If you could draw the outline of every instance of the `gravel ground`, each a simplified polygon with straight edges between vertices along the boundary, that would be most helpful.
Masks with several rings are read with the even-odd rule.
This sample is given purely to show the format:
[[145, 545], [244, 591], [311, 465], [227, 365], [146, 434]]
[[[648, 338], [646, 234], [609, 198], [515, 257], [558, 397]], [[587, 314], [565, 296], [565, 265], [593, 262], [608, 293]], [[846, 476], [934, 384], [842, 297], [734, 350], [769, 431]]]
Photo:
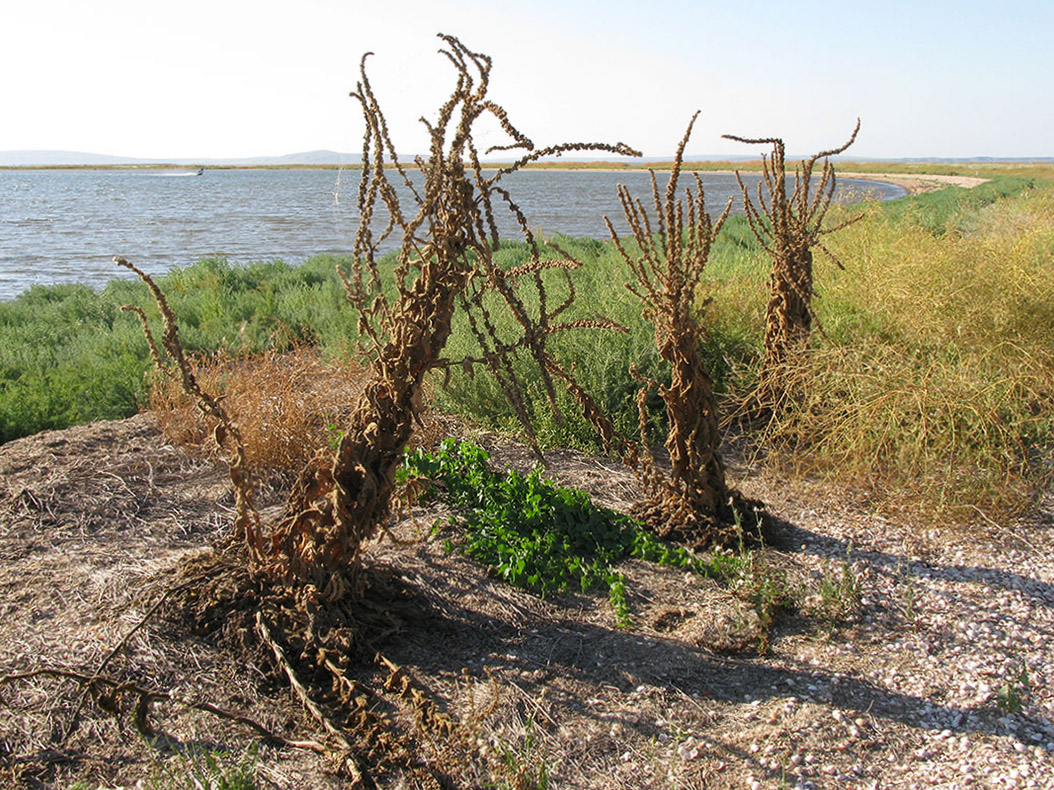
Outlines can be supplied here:
[[[799, 591], [800, 609], [779, 617], [766, 653], [736, 645], [736, 634], [757, 626], [753, 609], [726, 585], [638, 561], [623, 563], [634, 627], [618, 629], [604, 592], [541, 598], [506, 586], [466, 559], [443, 550], [441, 538], [378, 545], [371, 555], [414, 591], [421, 610], [384, 649], [454, 715], [465, 716], [495, 682], [499, 704], [479, 725], [479, 741], [535, 774], [546, 767], [550, 788], [1054, 788], [1054, 680], [1051, 667], [1054, 608], [1054, 501], [1049, 500], [1025, 522], [982, 530], [922, 529], [899, 518], [881, 518], [851, 507], [843, 493], [736, 467], [732, 474], [746, 495], [762, 500], [779, 522], [772, 544], [757, 555], [760, 569]], [[193, 554], [222, 531], [230, 505], [222, 472], [161, 443], [151, 420], [141, 417], [31, 437], [0, 447], [0, 662], [0, 675], [55, 664], [89, 673], [146, 611], [180, 557]], [[32, 787], [134, 787], [166, 759], [95, 707], [65, 752], [57, 752], [49, 730], [77, 704], [76, 687], [53, 682], [4, 688], [0, 721], [0, 780]], [[204, 641], [177, 637], [171, 626], [156, 621], [142, 630], [111, 670], [161, 687], [201, 686], [210, 701], [248, 714], [293, 738], [323, 737], [282, 687]], [[601, 504], [622, 507], [633, 497], [633, 479], [613, 463], [571, 453], [554, 453], [550, 474], [560, 482], [588, 489]], [[309, 752], [262, 748], [257, 772], [262, 788], [345, 788], [330, 766]], [[253, 739], [188, 710], [164, 716], [168, 731], [188, 741], [225, 744], [236, 753]], [[529, 465], [525, 450], [493, 441], [489, 446], [497, 467]], [[427, 536], [434, 512], [407, 518], [392, 529], [403, 538]], [[455, 786], [504, 786], [481, 764], [467, 766]], [[841, 617], [822, 617], [824, 602], [853, 603]], [[359, 680], [378, 689], [376, 671], [366, 666]], [[383, 787], [414, 786], [394, 778]]]
[[[924, 532], [891, 520], [819, 506], [803, 507], [791, 498], [779, 499], [774, 482], [757, 479], [745, 487], [749, 494], [764, 496], [770, 508], [786, 521], [783, 551], [798, 549], [794, 556], [816, 575], [828, 563], [845, 561], [862, 580], [862, 600], [854, 623], [838, 636], [819, 643], [815, 637], [783, 639], [774, 651], [784, 666], [816, 665], [817, 682], [790, 689], [775, 717], [803, 722], [803, 742], [822, 732], [834, 740], [835, 751], [851, 756], [851, 768], [790, 742], [785, 749], [758, 741], [747, 748], [763, 766], [791, 766], [785, 780], [797, 787], [1054, 787], [1054, 695], [1052, 655], [1054, 632], [1054, 555], [1051, 549], [1051, 501], [1030, 521], [1008, 530], [992, 525], [989, 534], [933, 529]], [[749, 787], [765, 786], [760, 776], [746, 780]]]

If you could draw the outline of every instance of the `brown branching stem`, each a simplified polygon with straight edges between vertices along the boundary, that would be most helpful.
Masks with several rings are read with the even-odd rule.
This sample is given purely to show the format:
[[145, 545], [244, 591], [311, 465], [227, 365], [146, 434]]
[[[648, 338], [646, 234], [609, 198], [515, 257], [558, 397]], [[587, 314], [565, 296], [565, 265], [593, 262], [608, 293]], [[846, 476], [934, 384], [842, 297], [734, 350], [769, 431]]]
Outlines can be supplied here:
[[[558, 332], [614, 326], [609, 322], [555, 321], [570, 306], [567, 299], [554, 308], [547, 303], [543, 272], [576, 267], [576, 262], [545, 260], [522, 212], [500, 184], [502, 177], [535, 158], [576, 150], [599, 150], [628, 154], [637, 153], [620, 144], [564, 144], [539, 148], [512, 123], [504, 109], [488, 97], [491, 58], [466, 48], [455, 37], [442, 35], [442, 53], [455, 68], [456, 86], [435, 120], [424, 122], [431, 138], [428, 158], [417, 161], [425, 182], [400, 199], [383, 164], [397, 161], [384, 117], [362, 62], [356, 92], [366, 124], [359, 198], [361, 219], [351, 273], [342, 273], [348, 301], [359, 314], [359, 331], [367, 341], [372, 370], [331, 464], [315, 464], [305, 470], [290, 497], [286, 517], [273, 529], [264, 565], [270, 576], [300, 589], [306, 597], [334, 601], [358, 590], [357, 570], [361, 552], [388, 514], [396, 470], [422, 404], [423, 378], [431, 371], [452, 366], [442, 355], [456, 311], [464, 311], [481, 351], [455, 363], [466, 371], [480, 365], [494, 375], [537, 450], [514, 357], [521, 356], [535, 360], [539, 380], [557, 414], [555, 390], [545, 345]], [[474, 124], [485, 115], [496, 119], [511, 141], [508, 147], [528, 151], [519, 162], [485, 177], [473, 137]], [[504, 270], [492, 259], [497, 243], [494, 207], [503, 205], [516, 218], [530, 251], [530, 262], [513, 270]], [[380, 214], [387, 214], [386, 234], [402, 234], [392, 290], [380, 270], [378, 243], [370, 224]], [[514, 319], [521, 331], [519, 338], [501, 338], [488, 303], [492, 300]], [[521, 294], [526, 286], [533, 289], [538, 307], [532, 311]]]
[[[807, 345], [814, 326], [822, 331], [812, 307], [812, 297], [816, 295], [813, 283], [813, 250], [818, 249], [824, 252], [842, 269], [842, 265], [820, 242], [821, 236], [838, 231], [860, 218], [856, 217], [832, 227], [823, 225], [836, 187], [835, 171], [829, 157], [840, 154], [853, 144], [861, 127], [858, 120], [849, 139], [841, 146], [817, 153], [795, 167], [793, 191], [788, 195], [788, 188], [784, 141], [779, 138], [748, 138], [724, 134], [726, 139], [753, 145], [772, 145], [771, 156], [763, 156], [762, 180], [758, 183], [756, 203], [738, 171], [736, 175], [742, 193], [745, 212], [753, 235], [772, 260], [769, 301], [766, 310], [765, 357], [755, 399], [761, 411], [771, 411], [773, 404], [781, 399], [778, 373], [794, 355], [801, 352]], [[818, 183], [813, 182], [814, 166], [822, 160]]]
[[160, 735], [149, 722], [149, 707], [157, 702], [170, 702], [192, 709], [201, 711], [246, 727], [267, 742], [278, 746], [310, 750], [319, 753], [328, 753], [326, 747], [314, 741], [290, 740], [273, 732], [246, 715], [218, 706], [211, 702], [190, 699], [170, 692], [153, 689], [128, 681], [121, 681], [96, 674], [89, 675], [68, 669], [45, 667], [22, 673], [14, 673], [0, 677], [0, 686], [29, 681], [41, 677], [50, 677], [74, 681], [85, 689], [102, 709], [114, 715], [119, 715], [122, 700], [129, 697], [134, 698], [133, 711], [133, 720], [138, 732], [149, 740], [157, 739]]
[[[683, 202], [677, 194], [684, 150], [698, 114], [694, 114], [680, 142], [666, 189], [660, 190], [654, 171], [651, 175], [653, 220], [643, 202], [634, 198], [623, 185], [617, 191], [632, 239], [623, 241], [605, 217], [614, 244], [631, 277], [626, 287], [640, 302], [643, 317], [654, 326], [656, 350], [671, 372], [670, 384], [664, 386], [631, 368], [631, 373], [642, 386], [637, 395], [640, 437], [639, 443], [614, 435], [613, 427], [581, 393], [571, 388], [606, 444], [637, 471], [646, 495], [634, 512], [661, 536], [676, 538], [695, 547], [731, 543], [738, 539], [733, 508], [738, 495], [728, 487], [720, 451], [721, 438], [713, 385], [698, 350], [704, 331], [700, 315], [708, 304], [697, 300], [712, 243], [731, 210], [731, 200], [715, 222], [706, 210], [702, 183], [696, 175], [694, 191], [686, 188]], [[671, 466], [668, 473], [660, 472], [650, 448], [648, 394], [656, 390], [664, 403], [669, 429], [665, 442]]]

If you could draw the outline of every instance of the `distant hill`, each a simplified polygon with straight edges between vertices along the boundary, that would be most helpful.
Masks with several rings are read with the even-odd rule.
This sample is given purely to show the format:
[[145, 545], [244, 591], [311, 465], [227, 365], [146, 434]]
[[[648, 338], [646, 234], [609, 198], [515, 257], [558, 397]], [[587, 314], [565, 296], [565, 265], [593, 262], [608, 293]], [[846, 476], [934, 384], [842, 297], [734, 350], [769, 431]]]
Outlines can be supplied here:
[[75, 165], [98, 165], [103, 166], [112, 165], [135, 164], [137, 160], [126, 158], [95, 154], [64, 151], [30, 150], [0, 152], [0, 166], [52, 166]]
[[80, 152], [35, 150], [0, 151], [0, 166], [7, 167], [111, 166], [156, 165], [168, 164], [186, 166], [248, 166], [337, 165], [358, 163], [361, 159], [361, 154], [342, 153], [326, 150], [320, 150], [268, 157], [186, 159], [188, 158], [162, 159], [132, 158]]
[[[156, 159], [134, 158], [79, 152], [43, 150], [23, 150], [19, 151], [0, 151], [0, 167], [30, 167], [93, 166], [104, 167], [144, 165], [149, 166], [174, 165], [178, 166], [245, 167], [318, 166], [334, 166], [356, 164], [361, 161], [361, 154], [318, 150], [275, 156], [242, 158], [180, 159]], [[834, 158], [855, 161], [922, 163], [972, 163], [1026, 161], [1045, 162], [1054, 161], [1053, 157], [978, 157], [956, 158], [927, 157], [894, 159], [869, 157], [855, 157], [850, 154]], [[691, 154], [685, 156], [685, 161], [749, 161], [758, 158], [752, 155], [701, 155]], [[585, 162], [611, 159], [607, 157], [572, 156], [560, 159], [548, 158], [544, 161]], [[662, 157], [645, 157], [634, 161], [641, 163], [669, 162], [673, 155]], [[400, 160], [409, 163], [413, 161], [414, 156], [400, 154]], [[788, 155], [789, 160], [804, 158]], [[510, 161], [506, 158], [491, 161]]]

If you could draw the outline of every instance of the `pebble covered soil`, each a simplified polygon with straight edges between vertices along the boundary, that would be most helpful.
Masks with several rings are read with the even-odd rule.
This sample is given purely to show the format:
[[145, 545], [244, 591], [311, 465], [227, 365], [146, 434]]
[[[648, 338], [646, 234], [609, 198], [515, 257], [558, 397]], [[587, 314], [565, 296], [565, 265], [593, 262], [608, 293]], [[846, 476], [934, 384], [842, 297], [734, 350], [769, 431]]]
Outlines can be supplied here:
[[[412, 593], [401, 630], [382, 649], [444, 707], [464, 721], [498, 695], [477, 726], [479, 750], [490, 762], [466, 763], [456, 787], [512, 787], [511, 774], [554, 788], [1054, 788], [1054, 503], [1049, 499], [1023, 522], [975, 529], [923, 528], [851, 507], [843, 493], [736, 467], [733, 477], [746, 495], [763, 501], [778, 522], [769, 546], [743, 562], [753, 584], [768, 580], [793, 593], [794, 604], [778, 615], [766, 639], [756, 609], [736, 586], [636, 560], [622, 562], [632, 627], [618, 627], [605, 590], [541, 597], [509, 586], [443, 545], [458, 534], [451, 526], [432, 534], [437, 511], [414, 513], [391, 527], [402, 543], [382, 542], [369, 555]], [[223, 533], [232, 506], [222, 471], [164, 444], [150, 418], [144, 416], [12, 441], [0, 449], [0, 675], [53, 665], [91, 673], [157, 600], [175, 566]], [[39, 680], [4, 687], [0, 715], [0, 787], [9, 779], [29, 787], [137, 787], [171, 761], [101, 709], [87, 705], [79, 731], [58, 748], [53, 731], [78, 708], [77, 688], [67, 682]], [[172, 624], [156, 617], [137, 632], [107, 671], [164, 688], [177, 688], [249, 715], [293, 739], [325, 737], [283, 686], [205, 640], [182, 637]], [[156, 716], [173, 737], [255, 751], [260, 788], [346, 788], [347, 780], [310, 752], [262, 746], [250, 734], [187, 710], [163, 709]], [[623, 508], [633, 495], [633, 478], [612, 462], [571, 453], [553, 453], [548, 473], [560, 483], [588, 490], [600, 504]], [[498, 468], [530, 465], [524, 449], [481, 436]], [[368, 664], [359, 680], [379, 688]], [[393, 776], [385, 787], [412, 786]]]

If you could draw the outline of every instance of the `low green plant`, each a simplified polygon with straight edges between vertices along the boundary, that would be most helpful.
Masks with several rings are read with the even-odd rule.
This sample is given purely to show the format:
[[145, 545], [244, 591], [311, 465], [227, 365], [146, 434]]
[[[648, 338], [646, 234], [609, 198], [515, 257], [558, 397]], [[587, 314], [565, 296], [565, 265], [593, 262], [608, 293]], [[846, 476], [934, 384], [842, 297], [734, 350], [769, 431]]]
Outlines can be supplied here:
[[909, 623], [915, 623], [918, 613], [917, 607], [919, 594], [917, 583], [917, 577], [905, 566], [903, 558], [898, 558], [896, 577], [897, 581], [896, 588], [904, 608], [904, 616]]
[[848, 559], [835, 564], [826, 564], [818, 584], [819, 605], [817, 613], [824, 621], [833, 624], [852, 616], [857, 612], [861, 604], [862, 596], [863, 578]]
[[544, 479], [537, 467], [525, 475], [512, 471], [501, 473], [488, 468], [488, 453], [472, 443], [446, 439], [434, 454], [418, 449], [408, 454], [401, 473], [402, 479], [427, 478], [442, 486], [451, 505], [460, 512], [454, 521], [464, 530], [460, 541], [447, 540], [445, 546], [479, 562], [508, 583], [544, 594], [576, 587], [583, 591], [606, 586], [619, 624], [629, 625], [625, 579], [613, 566], [627, 556], [712, 575], [715, 570], [695, 554], [659, 540], [627, 516], [593, 505], [587, 493], [557, 486]]
[[526, 720], [523, 737], [515, 745], [509, 745], [499, 738], [496, 742], [495, 748], [500, 770], [504, 777], [488, 786], [498, 790], [547, 790], [550, 786], [551, 767], [540, 753], [540, 740], [537, 733], [537, 724], [533, 715]]
[[1003, 682], [997, 690], [996, 695], [997, 708], [1004, 713], [1016, 713], [1021, 711], [1027, 703], [1031, 694], [1032, 684], [1026, 667], [1022, 666], [1015, 670], [1008, 670]]
[[793, 605], [796, 597], [784, 571], [771, 563], [761, 549], [736, 555], [729, 568], [725, 571], [727, 583], [733, 592], [752, 606], [757, 617], [757, 651], [762, 654], [768, 653], [771, 647], [772, 630], [780, 613]]
[[200, 751], [186, 752], [160, 764], [152, 775], [140, 784], [146, 790], [258, 790], [257, 770], [258, 758], [255, 750], [250, 749], [240, 754], [227, 754], [211, 751]]

